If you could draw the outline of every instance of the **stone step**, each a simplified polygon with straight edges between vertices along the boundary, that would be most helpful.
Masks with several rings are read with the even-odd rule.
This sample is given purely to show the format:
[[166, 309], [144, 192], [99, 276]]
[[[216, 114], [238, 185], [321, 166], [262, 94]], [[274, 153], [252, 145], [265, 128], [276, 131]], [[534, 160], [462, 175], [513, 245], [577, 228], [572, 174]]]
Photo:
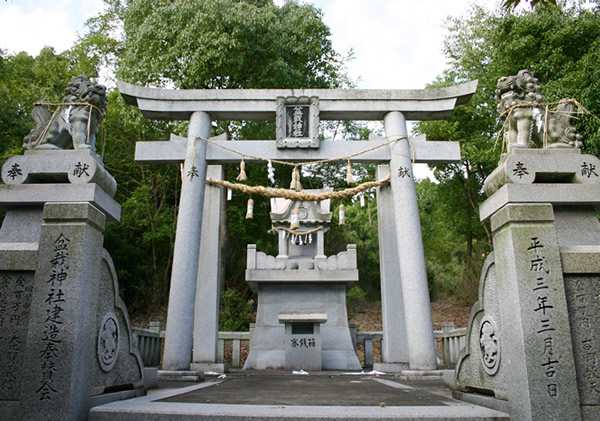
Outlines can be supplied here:
[[193, 382], [199, 382], [204, 379], [204, 375], [196, 371], [184, 370], [158, 370], [158, 381], [170, 381]]
[[127, 405], [125, 401], [93, 408], [90, 412], [89, 421], [144, 421], [150, 419], [158, 419], [172, 421], [224, 420], [231, 421], [285, 420], [319, 421], [347, 419], [355, 421], [394, 420], [462, 420], [469, 421], [482, 420], [511, 420], [508, 414], [474, 405], [464, 406], [444, 406], [434, 407], [422, 406], [400, 407], [296, 406], [227, 405], [219, 404], [205, 404], [199, 405], [164, 402], [141, 405]]

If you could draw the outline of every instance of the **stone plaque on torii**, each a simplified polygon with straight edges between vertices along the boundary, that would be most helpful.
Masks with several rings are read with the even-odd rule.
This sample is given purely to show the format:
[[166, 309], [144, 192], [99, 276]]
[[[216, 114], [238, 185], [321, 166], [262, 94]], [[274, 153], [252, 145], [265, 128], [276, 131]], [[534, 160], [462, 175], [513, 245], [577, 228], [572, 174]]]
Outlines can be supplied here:
[[[351, 160], [356, 163], [383, 163], [378, 168], [378, 180], [391, 175], [390, 183], [378, 188], [378, 214], [384, 339], [382, 353], [383, 362], [378, 368], [388, 371], [436, 369], [437, 363], [421, 231], [411, 163], [449, 163], [460, 161], [459, 143], [426, 141], [425, 137], [408, 138], [406, 120], [439, 120], [447, 118], [455, 107], [469, 101], [477, 86], [477, 81], [450, 87], [419, 90], [270, 89], [176, 90], [141, 87], [118, 81], [119, 91], [128, 104], [137, 106], [146, 118], [165, 120], [190, 120], [187, 140], [173, 135], [170, 141], [136, 143], [135, 161], [149, 163], [183, 162], [183, 173], [170, 291], [163, 368], [169, 370], [205, 369], [217, 366], [219, 235], [221, 196], [218, 186], [210, 186], [205, 190], [205, 178], [223, 178], [220, 163], [239, 163], [242, 154], [246, 161], [252, 161], [252, 155], [265, 159], [295, 162], [338, 158], [358, 154]], [[322, 120], [384, 120], [385, 137], [364, 141], [340, 142], [315, 142], [310, 117]], [[214, 139], [208, 141], [213, 120], [275, 120], [278, 109], [287, 111], [278, 118], [278, 141], [229, 141]], [[308, 118], [307, 126], [293, 126], [294, 119]], [[211, 218], [210, 223], [202, 224], [203, 218]]]

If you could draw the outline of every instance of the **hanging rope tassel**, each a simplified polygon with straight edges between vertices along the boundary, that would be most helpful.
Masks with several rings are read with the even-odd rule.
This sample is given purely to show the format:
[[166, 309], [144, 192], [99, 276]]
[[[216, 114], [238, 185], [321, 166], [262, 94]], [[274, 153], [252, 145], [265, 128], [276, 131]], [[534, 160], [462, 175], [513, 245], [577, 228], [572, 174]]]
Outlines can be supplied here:
[[297, 208], [294, 209], [293, 208], [291, 212], [290, 229], [293, 230], [300, 228], [299, 219], [299, 213]]
[[300, 173], [298, 169], [298, 166], [295, 166], [292, 173], [292, 179], [290, 187], [291, 190], [294, 190], [298, 192], [302, 190], [302, 186], [300, 182]]
[[238, 176], [236, 178], [237, 181], [245, 181], [247, 180], [247, 176], [245, 170], [245, 162], [243, 158], [240, 163], [240, 172]]
[[348, 158], [347, 171], [347, 184], [350, 185], [354, 183], [354, 179], [353, 177], [351, 164], [349, 159]]
[[340, 204], [339, 209], [339, 225], [345, 225], [345, 208], [344, 204]]
[[245, 218], [248, 219], [253, 219], [253, 216], [254, 202], [252, 198], [251, 197], [248, 201], [247, 206], [247, 213]]

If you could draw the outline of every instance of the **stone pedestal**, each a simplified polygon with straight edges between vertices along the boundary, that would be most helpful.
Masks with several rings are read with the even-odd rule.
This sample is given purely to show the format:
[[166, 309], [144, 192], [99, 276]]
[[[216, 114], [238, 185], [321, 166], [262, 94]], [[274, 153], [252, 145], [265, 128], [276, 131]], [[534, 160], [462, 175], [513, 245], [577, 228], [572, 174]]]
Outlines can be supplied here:
[[[600, 415], [600, 389], [596, 387], [596, 366], [599, 356], [594, 320], [597, 315], [597, 289], [600, 277], [600, 224], [595, 212], [600, 203], [600, 177], [587, 171], [598, 164], [597, 159], [572, 150], [526, 150], [514, 149], [511, 155], [503, 159], [499, 167], [486, 182], [486, 188], [491, 196], [479, 209], [482, 220], [490, 218], [493, 233], [494, 253], [488, 257], [480, 280], [479, 300], [472, 309], [468, 327], [467, 346], [461, 353], [456, 371], [456, 383], [463, 396], [472, 397], [480, 390], [490, 391], [513, 418], [527, 420], [564, 419], [598, 419]], [[586, 179], [585, 183], [577, 181], [583, 174]], [[519, 171], [526, 171], [522, 178], [517, 175]]]
[[[0, 230], [0, 360], [2, 379], [0, 385], [0, 419], [19, 419], [77, 420], [86, 418], [90, 406], [143, 393], [143, 370], [140, 356], [133, 344], [127, 310], [118, 295], [118, 284], [110, 255], [102, 248], [105, 219], [119, 219], [120, 206], [111, 198], [117, 185], [94, 155], [80, 151], [44, 151], [11, 158], [1, 171], [6, 184], [0, 186], [0, 204], [7, 214]], [[82, 178], [89, 176], [89, 183], [66, 177], [77, 173], [77, 167], [83, 171]], [[22, 169], [22, 178], [10, 177], [18, 167]], [[70, 182], [62, 183], [28, 184], [62, 180]]]

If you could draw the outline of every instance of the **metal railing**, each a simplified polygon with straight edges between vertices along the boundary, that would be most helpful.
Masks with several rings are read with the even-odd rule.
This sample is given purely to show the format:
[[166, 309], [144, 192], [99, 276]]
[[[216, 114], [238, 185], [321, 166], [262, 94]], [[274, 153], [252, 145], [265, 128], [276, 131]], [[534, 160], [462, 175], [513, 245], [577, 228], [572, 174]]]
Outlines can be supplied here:
[[[466, 328], [454, 328], [453, 322], [443, 322], [441, 330], [433, 330], [434, 337], [441, 340], [441, 350], [440, 361], [442, 365], [449, 366], [456, 364], [459, 352], [466, 345]], [[145, 366], [150, 367], [158, 366], [160, 362], [161, 342], [165, 332], [161, 330], [160, 322], [150, 322], [151, 329], [131, 328], [136, 339]], [[217, 362], [221, 363], [225, 362], [225, 351], [227, 343], [231, 343], [231, 368], [238, 368], [242, 366], [242, 348], [243, 342], [250, 342], [253, 329], [249, 332], [218, 332]], [[380, 351], [383, 338], [383, 331], [357, 331], [351, 328], [352, 339], [356, 350], [358, 345], [362, 345], [364, 349], [364, 360], [360, 363], [365, 367], [372, 367], [375, 361], [374, 352], [374, 343], [378, 343]]]

